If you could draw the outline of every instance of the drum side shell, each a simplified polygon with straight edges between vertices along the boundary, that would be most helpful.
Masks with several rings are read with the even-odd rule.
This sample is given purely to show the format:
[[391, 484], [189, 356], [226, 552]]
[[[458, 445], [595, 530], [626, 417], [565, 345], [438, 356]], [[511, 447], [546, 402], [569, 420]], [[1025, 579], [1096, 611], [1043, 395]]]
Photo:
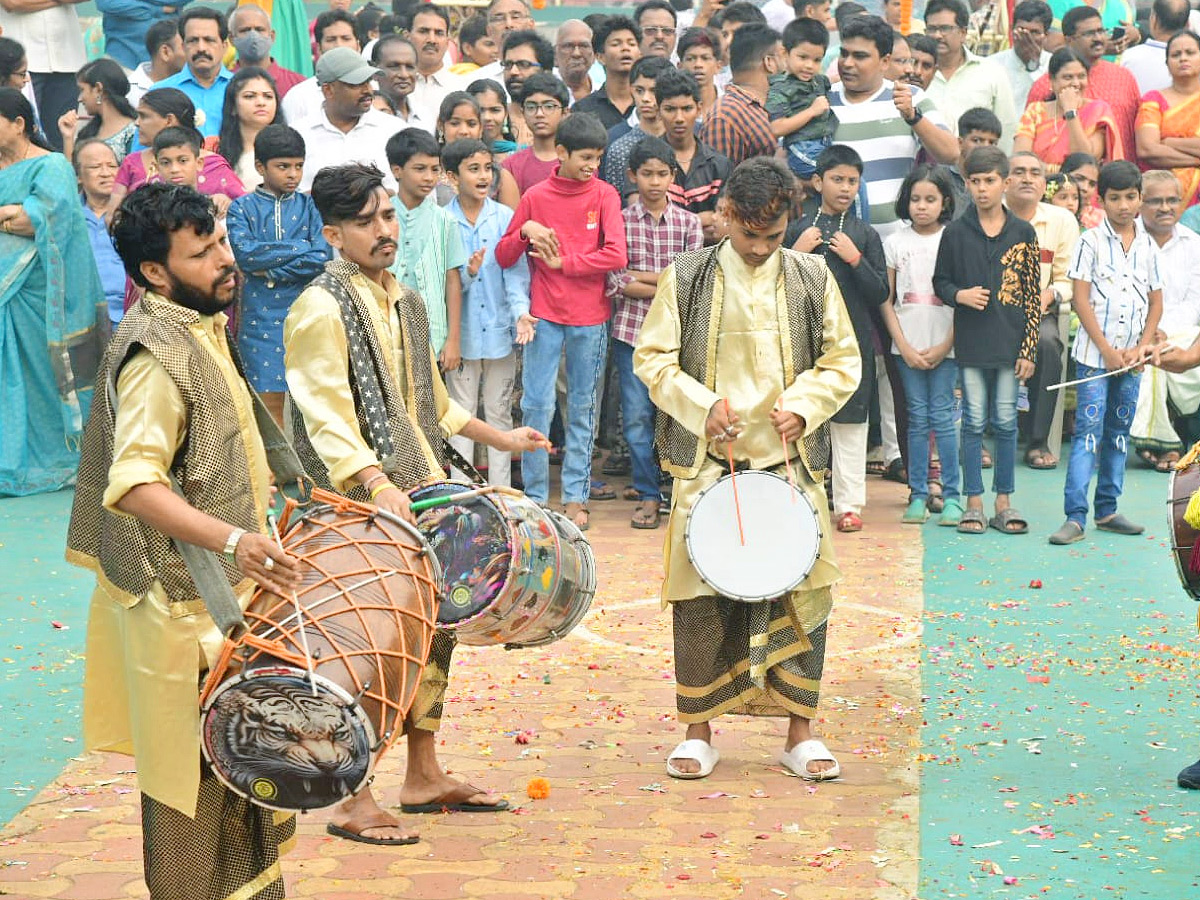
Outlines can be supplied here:
[[1200, 538], [1200, 534], [1185, 521], [1184, 514], [1192, 494], [1200, 488], [1200, 465], [1194, 464], [1185, 469], [1172, 471], [1169, 479], [1167, 497], [1167, 515], [1172, 537], [1171, 549], [1178, 577], [1185, 592], [1194, 600], [1200, 600], [1200, 576], [1190, 571], [1190, 558], [1195, 541]]

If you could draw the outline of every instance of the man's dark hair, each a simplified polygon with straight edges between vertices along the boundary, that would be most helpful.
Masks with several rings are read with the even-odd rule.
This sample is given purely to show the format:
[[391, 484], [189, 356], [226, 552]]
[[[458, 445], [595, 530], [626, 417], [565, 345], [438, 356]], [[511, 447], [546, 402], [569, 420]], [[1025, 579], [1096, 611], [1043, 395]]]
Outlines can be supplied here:
[[304, 159], [306, 155], [306, 147], [302, 136], [294, 129], [286, 125], [277, 123], [266, 126], [257, 136], [254, 143], [254, 155], [256, 161], [265, 164], [274, 158], [297, 158]]
[[1049, 5], [1042, 0], [1022, 0], [1014, 7], [1012, 18], [1014, 24], [1021, 22], [1038, 22], [1042, 24], [1045, 31], [1049, 32], [1053, 24], [1053, 12]]
[[435, 15], [442, 19], [446, 27], [448, 34], [451, 30], [451, 20], [448, 11], [442, 6], [432, 3], [422, 3], [412, 11], [412, 20], [415, 24], [415, 19], [421, 15]]
[[741, 27], [733, 34], [729, 51], [731, 71], [734, 75], [750, 71], [760, 66], [765, 58], [779, 42], [779, 33], [764, 24], [748, 24]]
[[930, 16], [934, 14], [948, 11], [954, 14], [956, 26], [964, 29], [969, 23], [970, 15], [966, 5], [959, 0], [929, 0], [924, 11], [924, 19], [927, 23]]
[[420, 127], [408, 127], [391, 136], [384, 147], [389, 166], [403, 168], [411, 158], [418, 155], [430, 156], [440, 160], [440, 148], [435, 137]]
[[1187, 0], [1154, 0], [1152, 7], [1153, 14], [1160, 28], [1172, 35], [1183, 31], [1188, 27], [1190, 11], [1190, 6]]
[[161, 182], [147, 184], [126, 196], [114, 214], [110, 230], [114, 246], [130, 278], [142, 288], [151, 288], [140, 268], [145, 261], [166, 265], [170, 250], [171, 235], [185, 227], [193, 229], [197, 235], [208, 236], [214, 232], [216, 221], [211, 199], [188, 186], [180, 186]]
[[192, 149], [195, 155], [199, 158], [203, 145], [203, 136], [194, 129], [183, 126], [170, 126], [161, 130], [153, 140], [153, 151], [156, 156], [167, 149], [177, 147], [186, 146]]
[[840, 30], [841, 40], [843, 45], [851, 38], [862, 38], [874, 44], [881, 58], [891, 54], [893, 47], [893, 27], [878, 16], [868, 15], [852, 17]]
[[846, 2], [839, 3], [834, 11], [834, 19], [840, 33], [846, 26], [849, 21], [855, 18], [866, 16], [868, 12], [865, 6], [852, 0], [846, 0]]
[[689, 27], [678, 38], [676, 49], [678, 57], [682, 60], [686, 53], [697, 46], [707, 47], [713, 51], [714, 57], [719, 59], [721, 55], [720, 46], [707, 29], [702, 27]]
[[740, 22], [743, 26], [751, 24], [768, 24], [765, 15], [760, 8], [747, 0], [735, 0], [729, 3], [720, 11], [722, 24], [726, 22]]
[[630, 83], [640, 78], [648, 78], [656, 81], [660, 77], [669, 70], [675, 69], [668, 58], [655, 56], [643, 56], [634, 62], [630, 72]]
[[829, 32], [822, 22], [809, 18], [797, 18], [788, 23], [780, 34], [785, 51], [789, 51], [802, 43], [806, 43], [826, 49], [829, 43]]
[[355, 18], [349, 12], [339, 9], [328, 9], [317, 15], [314, 22], [313, 36], [319, 47], [323, 37], [324, 31], [330, 26], [339, 22], [348, 24], [357, 37]]
[[918, 34], [914, 33], [907, 36], [910, 52], [915, 53], [919, 52], [929, 56], [936, 60], [938, 56], [938, 45], [936, 40], [925, 34]]
[[312, 182], [311, 196], [325, 225], [337, 225], [358, 218], [378, 188], [383, 188], [384, 174], [373, 164], [353, 163], [339, 166], [328, 166], [317, 172]]
[[725, 199], [729, 216], [747, 225], [758, 227], [773, 223], [790, 212], [796, 196], [796, 179], [784, 163], [768, 157], [753, 157], [737, 166], [726, 182], [723, 195]]
[[575, 113], [564, 118], [556, 130], [555, 141], [556, 146], [562, 146], [569, 153], [587, 149], [605, 150], [607, 146], [607, 132], [602, 123], [597, 117], [589, 113]]
[[593, 27], [592, 45], [594, 53], [599, 56], [603, 53], [606, 42], [612, 34], [623, 31], [630, 31], [634, 36], [636, 41], [640, 45], [642, 38], [640, 26], [627, 16], [619, 15], [612, 15], [604, 18], [600, 23]]
[[847, 144], [832, 144], [821, 152], [817, 158], [815, 168], [816, 174], [822, 176], [830, 170], [839, 166], [848, 166], [856, 169], [861, 177], [863, 170], [863, 161], [859, 153]]
[[459, 29], [458, 40], [460, 48], [469, 45], [473, 45], [487, 34], [488, 23], [485, 15], [475, 14], [465, 19]]
[[909, 173], [901, 184], [894, 208], [897, 218], [901, 220], [909, 220], [911, 216], [910, 206], [913, 189], [918, 182], [926, 181], [932, 183], [938, 190], [942, 198], [942, 208], [938, 221], [944, 224], [952, 221], [955, 209], [954, 190], [948, 173], [945, 167], [926, 164], [918, 164]]
[[510, 50], [524, 46], [530, 46], [533, 50], [537, 61], [543, 71], [550, 72], [554, 66], [554, 46], [533, 29], [524, 29], [511, 32], [504, 37], [501, 58], [504, 59]]
[[811, 18], [806, 13], [812, 7], [822, 4], [826, 0], [794, 0], [793, 6], [794, 8], [794, 13], [797, 18]]
[[361, 47], [365, 47], [371, 39], [371, 32], [378, 30], [380, 23], [386, 14], [384, 10], [373, 3], [369, 3], [354, 13], [356, 24], [356, 36]]
[[442, 150], [442, 160], [444, 168], [447, 173], [458, 174], [458, 169], [465, 160], [479, 153], [487, 154], [491, 159], [491, 152], [487, 145], [478, 139], [460, 139], [447, 144]]
[[220, 40], [225, 41], [228, 37], [228, 25], [225, 15], [218, 10], [203, 6], [189, 6], [178, 18], [178, 32], [181, 38], [185, 38], [186, 25], [192, 20], [208, 20], [213, 21], [217, 24]]
[[1073, 7], [1063, 14], [1061, 21], [1061, 29], [1064, 37], [1069, 38], [1074, 37], [1081, 23], [1092, 18], [1102, 18], [1101, 13], [1092, 7], [1084, 5]]
[[155, 57], [162, 46], [172, 44], [174, 39], [179, 33], [179, 21], [173, 17], [168, 17], [157, 21], [150, 25], [146, 32], [145, 39], [145, 47], [150, 58]]
[[987, 146], [974, 149], [968, 154], [963, 165], [963, 175], [968, 178], [975, 175], [994, 173], [1003, 178], [1007, 178], [1010, 170], [1008, 156], [997, 147]]
[[671, 16], [673, 23], [677, 23], [677, 13], [674, 7], [665, 0], [644, 0], [634, 8], [632, 19], [641, 27], [642, 16], [648, 11], [655, 10], [667, 11]]
[[1109, 190], [1123, 191], [1135, 189], [1141, 194], [1142, 188], [1142, 175], [1136, 164], [1126, 160], [1117, 160], [1105, 164], [1100, 168], [1097, 187], [1097, 195], [1102, 201]]
[[556, 100], [566, 109], [570, 104], [571, 96], [569, 90], [561, 80], [547, 71], [539, 71], [526, 78], [523, 83], [519, 102], [524, 103], [527, 98], [540, 93], [551, 97]]
[[628, 163], [628, 169], [635, 174], [646, 162], [653, 160], [662, 161], [673, 173], [677, 163], [674, 151], [663, 139], [651, 136], [647, 136], [637, 144], [631, 152]]
[[1002, 134], [1002, 125], [995, 113], [984, 107], [974, 107], [966, 111], [960, 116], [957, 124], [959, 136], [965, 136], [974, 131], [995, 135], [998, 139]]
[[397, 43], [401, 43], [406, 45], [412, 49], [415, 57], [417, 52], [415, 46], [407, 36], [394, 32], [390, 32], [381, 35], [372, 48], [370, 61], [372, 65], [379, 65], [382, 56], [382, 52], [387, 46]]
[[698, 83], [693, 74], [673, 69], [662, 74], [658, 79], [655, 89], [656, 99], [660, 106], [665, 100], [682, 96], [691, 97], [698, 105], [701, 100], [701, 93]]

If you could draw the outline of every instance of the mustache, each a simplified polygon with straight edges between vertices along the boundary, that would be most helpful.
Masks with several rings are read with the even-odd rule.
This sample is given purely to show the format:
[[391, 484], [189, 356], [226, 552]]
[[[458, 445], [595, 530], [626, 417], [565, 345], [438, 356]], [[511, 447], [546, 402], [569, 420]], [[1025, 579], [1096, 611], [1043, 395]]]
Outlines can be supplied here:
[[198, 51], [191, 56], [192, 60], [204, 59], [212, 61], [213, 57], [205, 51]]
[[235, 276], [235, 280], [237, 278], [239, 270], [236, 266], [228, 266], [223, 269], [217, 278], [213, 281], [212, 286], [214, 291], [231, 275]]
[[391, 239], [385, 238], [378, 241], [372, 248], [371, 252], [374, 253], [387, 249], [396, 249], [397, 243]]

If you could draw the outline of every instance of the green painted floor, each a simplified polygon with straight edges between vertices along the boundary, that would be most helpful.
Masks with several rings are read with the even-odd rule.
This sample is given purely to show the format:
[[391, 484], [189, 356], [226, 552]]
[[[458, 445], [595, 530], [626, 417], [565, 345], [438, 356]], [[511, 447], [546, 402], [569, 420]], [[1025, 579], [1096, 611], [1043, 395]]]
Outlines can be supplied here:
[[1166, 475], [1139, 469], [1129, 471], [1121, 510], [1148, 529], [1137, 539], [1090, 531], [1084, 542], [1068, 547], [1050, 547], [1045, 537], [1061, 523], [1065, 464], [1053, 472], [1018, 471], [1016, 504], [1032, 521], [1029, 536], [962, 537], [947, 529], [925, 526], [925, 636], [922, 689], [926, 697], [921, 798], [921, 898], [1153, 898], [1157, 900], [1194, 900], [1200, 896], [1200, 793], [1177, 789], [1175, 774], [1200, 756], [1200, 705], [1197, 700], [1196, 604], [1184, 595], [1167, 549]]

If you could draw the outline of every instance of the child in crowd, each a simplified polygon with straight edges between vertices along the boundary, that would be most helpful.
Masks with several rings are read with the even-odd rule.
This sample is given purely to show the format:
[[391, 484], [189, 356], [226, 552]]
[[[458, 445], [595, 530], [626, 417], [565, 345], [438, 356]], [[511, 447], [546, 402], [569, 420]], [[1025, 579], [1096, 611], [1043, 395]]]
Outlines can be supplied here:
[[821, 152], [830, 145], [837, 122], [828, 100], [831, 80], [821, 72], [821, 66], [829, 41], [829, 32], [822, 23], [810, 18], [798, 18], [788, 23], [782, 33], [782, 41], [786, 54], [787, 73], [772, 78], [766, 104], [773, 134], [782, 138], [790, 169], [805, 182], [814, 175]]
[[818, 155], [814, 183], [819, 195], [805, 207], [792, 233], [800, 232], [793, 249], [823, 256], [838, 285], [853, 325], [862, 362], [862, 378], [852, 397], [831, 417], [833, 474], [832, 487], [836, 528], [841, 532], [857, 532], [863, 528], [861, 514], [866, 502], [865, 481], [870, 402], [876, 388], [872, 312], [887, 300], [886, 264], [882, 244], [876, 230], [856, 216], [852, 210], [860, 188], [863, 163], [858, 153], [847, 145], [833, 144]]
[[467, 17], [459, 27], [458, 38], [461, 61], [451, 66], [449, 70], [452, 74], [459, 76], [470, 76], [479, 69], [495, 62], [499, 59], [499, 48], [488, 32], [487, 16], [481, 13]]
[[934, 432], [942, 471], [944, 505], [938, 524], [957, 528], [963, 513], [959, 492], [958, 438], [953, 399], [958, 376], [954, 352], [953, 310], [938, 298], [932, 281], [943, 231], [955, 215], [953, 187], [946, 166], [916, 165], [901, 185], [896, 203], [896, 215], [911, 222], [883, 242], [891, 301], [882, 307], [882, 316], [892, 340], [891, 352], [901, 357], [899, 367], [908, 413], [908, 472], [910, 500], [901, 522], [922, 525], [928, 518], [930, 456], [928, 434]]
[[[463, 289], [460, 367], [446, 373], [446, 386], [451, 398], [465, 409], [475, 411], [482, 401], [485, 422], [504, 432], [512, 429], [512, 397], [517, 364], [514, 344], [525, 345], [532, 339], [534, 321], [529, 312], [529, 269], [523, 257], [508, 269], [501, 268], [495, 257], [495, 247], [510, 223], [513, 211], [489, 196], [495, 174], [492, 153], [480, 139], [451, 141], [443, 150], [441, 161], [458, 189], [445, 210], [456, 223], [467, 260], [461, 271]], [[488, 446], [487, 483], [502, 486], [511, 485], [511, 453]], [[449, 441], [465, 459], [473, 460], [474, 442], [460, 434]]]
[[1100, 167], [1096, 157], [1088, 153], [1078, 152], [1067, 155], [1060, 169], [1061, 173], [1069, 177], [1076, 187], [1079, 195], [1079, 216], [1081, 227], [1088, 229], [1096, 227], [1104, 220], [1104, 214], [1098, 203], [1097, 189], [1098, 185], [1098, 175]]
[[528, 77], [523, 84], [520, 100], [526, 124], [533, 136], [532, 144], [508, 156], [501, 166], [513, 175], [522, 196], [535, 185], [549, 178], [558, 164], [558, 158], [555, 147], [555, 135], [566, 114], [571, 98], [566, 85], [554, 75], [539, 72]]
[[456, 370], [460, 364], [462, 291], [460, 269], [466, 262], [457, 225], [447, 211], [438, 205], [432, 195], [441, 174], [440, 149], [434, 137], [422, 129], [414, 127], [400, 131], [389, 139], [384, 150], [398, 185], [398, 193], [392, 200], [400, 227], [396, 258], [391, 270], [399, 281], [415, 289], [424, 300], [429, 320], [431, 342], [443, 372]]
[[323, 222], [310, 195], [298, 193], [305, 157], [305, 144], [299, 133], [284, 124], [272, 124], [263, 129], [254, 140], [255, 167], [263, 182], [256, 190], [232, 202], [227, 217], [230, 247], [244, 275], [238, 345], [249, 384], [259, 393], [275, 420], [282, 425], [285, 390], [282, 324], [292, 304], [307, 283], [320, 274], [333, 253], [322, 234]]
[[[1098, 187], [1105, 218], [1099, 226], [1085, 232], [1077, 243], [1068, 274], [1073, 283], [1073, 306], [1081, 324], [1072, 351], [1078, 378], [1090, 378], [1147, 360], [1162, 313], [1162, 282], [1156, 243], [1136, 221], [1141, 208], [1142, 175], [1133, 162], [1117, 161], [1106, 164], [1099, 172]], [[1095, 494], [1095, 523], [1098, 529], [1126, 535], [1139, 535], [1145, 530], [1116, 511], [1122, 490], [1130, 429], [1136, 409], [1141, 373], [1135, 370], [1078, 384], [1075, 426], [1064, 491], [1065, 523], [1048, 538], [1053, 545], [1071, 544], [1083, 539], [1088, 511], [1087, 490], [1094, 472], [1098, 473]]]
[[[954, 353], [961, 372], [963, 392], [962, 461], [967, 506], [957, 527], [961, 533], [982, 534], [988, 526], [1007, 534], [1025, 534], [1029, 523], [1009, 504], [1015, 488], [1015, 464], [1017, 440], [1017, 400], [1019, 383], [1033, 375], [1041, 314], [1040, 257], [1034, 227], [1011, 213], [1001, 204], [1010, 171], [1007, 156], [996, 147], [982, 147], [967, 156], [964, 170], [973, 202], [971, 210], [945, 228], [938, 251], [933, 280], [936, 296], [954, 308]], [[987, 519], [983, 510], [982, 447], [984, 430], [990, 422], [995, 439], [994, 471], [995, 517]]]
[[1069, 177], [1060, 172], [1051, 174], [1046, 176], [1046, 187], [1043, 200], [1048, 203], [1068, 210], [1075, 218], [1078, 223], [1081, 211], [1079, 189]]
[[[201, 134], [194, 129], [183, 126], [170, 126], [159, 132], [154, 139], [153, 146], [154, 158], [159, 180], [176, 185], [183, 185], [196, 188], [201, 169], [200, 158], [203, 142]], [[228, 208], [229, 202], [218, 205], [218, 214], [223, 215]], [[215, 205], [219, 198], [214, 197]]]
[[971, 198], [963, 173], [963, 167], [967, 156], [978, 147], [998, 145], [1002, 131], [1002, 126], [997, 116], [989, 109], [978, 107], [967, 110], [961, 115], [957, 123], [960, 155], [956, 165], [946, 167], [946, 173], [949, 177], [953, 193], [953, 218], [960, 218], [971, 205]]
[[636, 529], [655, 529], [659, 524], [661, 493], [654, 443], [655, 413], [647, 388], [633, 373], [633, 353], [641, 327], [657, 289], [660, 275], [680, 253], [703, 247], [703, 227], [698, 216], [670, 203], [668, 194], [677, 164], [673, 149], [659, 138], [646, 137], [630, 151], [628, 179], [635, 187], [636, 195], [623, 211], [628, 259], [627, 267], [608, 274], [608, 293], [615, 307], [612, 329], [612, 352], [620, 386], [624, 436], [629, 447], [633, 484], [639, 501], [630, 525]]
[[[625, 235], [617, 190], [594, 177], [607, 143], [607, 134], [600, 120], [588, 113], [575, 113], [563, 120], [555, 137], [559, 166], [555, 173], [523, 195], [508, 229], [495, 249], [500, 266], [511, 267], [527, 253], [531, 261], [531, 311], [536, 320], [535, 336], [524, 349], [522, 410], [525, 424], [546, 433], [555, 410], [555, 377], [565, 350], [568, 399], [566, 412], [566, 442], [562, 470], [562, 492], [567, 516], [581, 529], [587, 529], [597, 387], [605, 362], [608, 322], [612, 310], [605, 288], [606, 274], [627, 266]], [[549, 458], [544, 450], [522, 454], [522, 475], [527, 495], [538, 503], [549, 501]]]

